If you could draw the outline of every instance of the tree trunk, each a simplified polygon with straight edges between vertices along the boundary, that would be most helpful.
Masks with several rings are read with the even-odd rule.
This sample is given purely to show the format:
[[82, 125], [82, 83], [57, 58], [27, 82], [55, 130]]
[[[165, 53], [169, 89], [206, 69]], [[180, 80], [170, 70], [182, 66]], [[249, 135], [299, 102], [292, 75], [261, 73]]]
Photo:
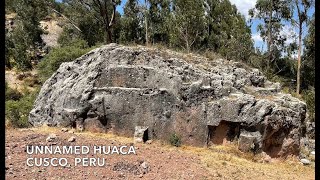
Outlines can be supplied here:
[[147, 1], [145, 0], [145, 32], [146, 46], [149, 46], [148, 31], [147, 15]]
[[112, 43], [112, 39], [111, 26], [109, 26], [110, 22], [109, 21], [107, 12], [105, 12], [105, 16], [104, 14], [106, 20], [105, 21], [105, 30], [107, 34], [106, 35], [106, 42], [107, 44]]
[[190, 47], [188, 39], [186, 39], [186, 47], [187, 53], [190, 53]]
[[269, 14], [270, 12], [269, 16], [268, 29], [269, 30], [268, 35], [268, 54], [269, 58], [268, 56], [267, 67], [267, 72], [269, 72], [270, 68], [270, 63], [272, 60], [272, 52], [271, 47], [272, 41], [272, 37], [271, 33], [272, 29], [271, 24], [272, 18], [273, 4], [273, 0], [271, 0], [271, 8]]
[[299, 38], [298, 53], [297, 69], [297, 81], [296, 94], [299, 95], [300, 93], [300, 79], [301, 63], [301, 50], [302, 46], [301, 48], [302, 44], [302, 24], [300, 21], [299, 26]]
[[107, 44], [112, 43], [112, 33], [110, 28], [108, 24], [105, 25], [105, 30], [107, 34], [106, 35], [106, 42]]

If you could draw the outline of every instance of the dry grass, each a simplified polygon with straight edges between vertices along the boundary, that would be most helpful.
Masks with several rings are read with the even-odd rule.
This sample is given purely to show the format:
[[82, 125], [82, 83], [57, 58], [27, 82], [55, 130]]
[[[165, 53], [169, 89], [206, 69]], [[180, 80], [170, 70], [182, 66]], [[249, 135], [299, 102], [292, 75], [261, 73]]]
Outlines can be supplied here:
[[[286, 159], [274, 159], [269, 163], [267, 163], [260, 161], [263, 157], [260, 155], [255, 155], [252, 153], [244, 153], [238, 150], [236, 144], [232, 143], [222, 146], [212, 146], [208, 148], [195, 147], [187, 146], [175, 147], [164, 141], [154, 140], [151, 146], [146, 144], [139, 144], [140, 147], [145, 148], [153, 147], [165, 151], [173, 151], [185, 154], [188, 154], [199, 157], [201, 165], [208, 170], [209, 174], [214, 177], [222, 177], [225, 179], [294, 179], [314, 179], [314, 174], [315, 172], [314, 165], [308, 166], [302, 166], [296, 157], [289, 157]], [[76, 134], [88, 136], [96, 138], [100, 138], [117, 141], [121, 143], [133, 143], [133, 138], [118, 136], [108, 133], [75, 132]], [[61, 130], [59, 128], [47, 127], [45, 126], [41, 128], [30, 128], [33, 130], [48, 133], [53, 133]]]
[[201, 162], [209, 171], [213, 173], [217, 173], [224, 176], [224, 178], [227, 173], [228, 178], [233, 179], [276, 179], [314, 179], [314, 166], [304, 166], [300, 164], [296, 157], [290, 157], [286, 159], [273, 159], [271, 163], [262, 163], [258, 161], [263, 158], [259, 155], [255, 155], [251, 153], [243, 153], [238, 150], [234, 144], [229, 144], [231, 145], [217, 146], [208, 148], [182, 147], [183, 150], [196, 154], [201, 157]]
[[38, 80], [37, 76], [37, 72], [34, 68], [34, 70], [23, 73], [24, 75], [15, 70], [9, 70], [5, 71], [5, 79], [8, 84], [9, 87], [13, 89], [17, 89], [19, 92], [24, 94], [27, 91], [35, 91], [38, 85], [40, 85], [40, 83]]

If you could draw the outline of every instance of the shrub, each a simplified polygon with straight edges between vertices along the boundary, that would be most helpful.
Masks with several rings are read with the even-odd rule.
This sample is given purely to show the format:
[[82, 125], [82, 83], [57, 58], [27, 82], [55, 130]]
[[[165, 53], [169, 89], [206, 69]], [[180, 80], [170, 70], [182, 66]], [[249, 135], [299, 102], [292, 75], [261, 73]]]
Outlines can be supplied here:
[[307, 110], [309, 113], [309, 117], [310, 121], [314, 121], [315, 119], [315, 93], [314, 89], [311, 88], [302, 92], [302, 97], [306, 103], [307, 105]]
[[181, 145], [181, 140], [180, 136], [179, 136], [175, 133], [173, 133], [170, 137], [169, 141], [171, 145], [178, 147], [182, 146]]
[[10, 100], [6, 101], [5, 113], [6, 117], [6, 118], [13, 127], [18, 128], [28, 127], [29, 126], [28, 119], [29, 112], [30, 112], [33, 106], [33, 104], [37, 95], [38, 91], [30, 93], [30, 92], [27, 93], [22, 97], [18, 100]]
[[68, 62], [72, 61], [86, 53], [90, 51], [93, 48], [89, 48], [83, 40], [78, 40], [80, 41], [76, 42], [69, 46], [66, 46], [58, 48], [51, 50], [49, 54], [45, 56], [45, 57], [38, 65], [39, 75], [40, 81], [44, 82], [46, 80], [56, 71], [63, 62]]

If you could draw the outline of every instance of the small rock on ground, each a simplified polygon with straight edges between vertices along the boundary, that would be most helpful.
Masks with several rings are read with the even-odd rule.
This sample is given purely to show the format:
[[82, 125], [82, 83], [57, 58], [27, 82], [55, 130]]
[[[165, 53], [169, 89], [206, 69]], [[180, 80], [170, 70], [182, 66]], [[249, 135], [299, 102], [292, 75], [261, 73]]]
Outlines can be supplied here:
[[77, 139], [73, 136], [69, 138], [68, 141], [69, 142], [73, 142]]
[[306, 159], [301, 159], [300, 162], [304, 165], [310, 165], [311, 164], [310, 160]]
[[55, 134], [50, 134], [46, 139], [47, 142], [52, 142], [57, 139], [57, 135]]
[[61, 131], [64, 132], [68, 132], [68, 129], [66, 128], [62, 128]]

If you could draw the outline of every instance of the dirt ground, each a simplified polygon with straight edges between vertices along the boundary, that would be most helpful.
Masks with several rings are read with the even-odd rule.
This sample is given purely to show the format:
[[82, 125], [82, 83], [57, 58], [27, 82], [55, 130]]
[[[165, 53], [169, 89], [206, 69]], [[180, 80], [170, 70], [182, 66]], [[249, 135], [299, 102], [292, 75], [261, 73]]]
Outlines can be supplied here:
[[[127, 179], [193, 179], [197, 180], [206, 179], [280, 179], [315, 179], [314, 174], [315, 172], [314, 165], [308, 166], [304, 166], [297, 160], [293, 158], [284, 161], [275, 159], [268, 163], [258, 160], [259, 158], [246, 154], [242, 154], [232, 146], [204, 148], [186, 147], [188, 146], [175, 147], [159, 141], [154, 141], [150, 144], [133, 144], [133, 139], [129, 138], [121, 137], [110, 134], [99, 134], [84, 132], [80, 133], [64, 132], [60, 129], [44, 127], [46, 128], [18, 129], [6, 129], [6, 179], [39, 179], [43, 180], [56, 179]], [[94, 155], [90, 153], [86, 155], [28, 155], [26, 149], [26, 145], [46, 145], [67, 146], [71, 145], [88, 146], [92, 147], [94, 145], [114, 146], [133, 145], [136, 149], [136, 155], [132, 154], [128, 155]], [[28, 167], [26, 161], [28, 157], [48, 157], [67, 158], [71, 166], [61, 167], [55, 167], [51, 166], [45, 167]], [[73, 161], [75, 157], [98, 157], [106, 159], [106, 165], [102, 167], [92, 167], [74, 166]], [[47, 142], [46, 138], [53, 133], [58, 137], [52, 142]], [[67, 142], [71, 136], [76, 136], [76, 142]]]

